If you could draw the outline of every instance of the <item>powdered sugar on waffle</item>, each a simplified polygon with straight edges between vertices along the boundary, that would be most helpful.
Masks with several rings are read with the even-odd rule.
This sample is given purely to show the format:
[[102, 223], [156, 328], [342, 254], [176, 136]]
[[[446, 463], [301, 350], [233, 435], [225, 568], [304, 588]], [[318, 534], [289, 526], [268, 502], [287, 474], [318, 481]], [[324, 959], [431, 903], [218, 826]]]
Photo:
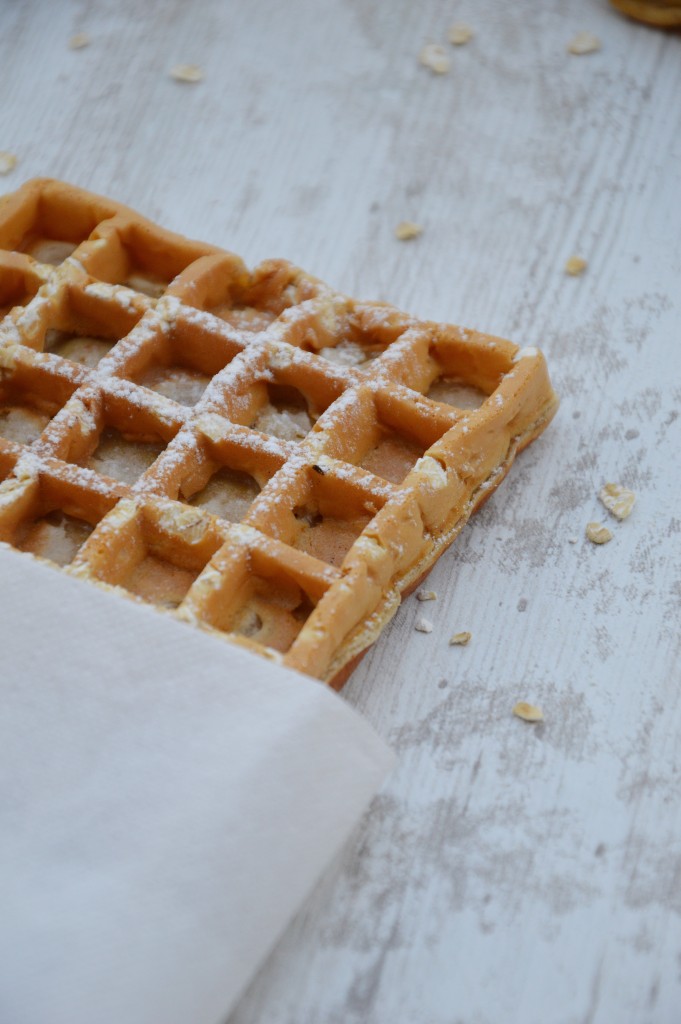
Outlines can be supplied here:
[[[462, 435], [475, 427], [475, 438], [505, 438], [509, 423], [514, 422], [515, 438], [507, 437], [510, 462], [517, 444], [529, 442], [549, 419], [556, 404], [541, 361], [520, 367], [514, 364], [538, 353], [464, 329], [420, 322], [383, 304], [356, 303], [286, 264], [269, 261], [250, 276], [237, 259], [166, 233], [112, 203], [70, 189], [69, 202], [82, 202], [105, 223], [58, 267], [25, 259], [27, 270], [43, 282], [36, 298], [1, 322], [0, 358], [9, 384], [20, 366], [23, 376], [51, 374], [67, 415], [46, 430], [33, 449], [24, 445], [4, 496], [15, 487], [41, 488], [41, 473], [63, 488], [68, 484], [101, 499], [90, 512], [91, 524], [106, 513], [83, 549], [95, 554], [111, 543], [125, 544], [132, 524], [154, 559], [172, 563], [173, 541], [187, 553], [195, 547], [198, 577], [175, 613], [205, 627], [215, 623], [207, 592], [241, 594], [244, 554], [232, 557], [240, 546], [267, 556], [271, 588], [295, 608], [297, 586], [320, 602], [313, 612], [302, 600], [287, 663], [316, 676], [332, 675], [371, 642], [398, 605], [401, 589], [424, 572], [481, 499], [504, 475], [507, 464], [482, 471], [469, 451], [462, 467]], [[331, 525], [345, 489], [350, 496], [348, 518], [376, 517], [350, 548], [343, 571], [266, 534], [286, 532], [297, 495], [329, 495]], [[37, 353], [47, 328], [63, 321], [72, 292], [87, 298], [96, 318], [104, 318], [107, 305], [119, 330], [129, 330], [91, 370], [55, 354]], [[86, 462], [104, 424], [155, 452], [147, 440], [158, 433], [160, 457], [134, 482], [120, 484], [41, 452], [68, 451], [68, 412], [82, 435], [75, 447]], [[231, 524], [178, 502], [168, 502], [167, 493], [181, 486], [184, 472], [194, 489], [224, 462], [227, 470], [253, 469], [263, 490], [254, 497], [246, 517], [263, 528]], [[463, 416], [421, 396], [434, 372], [452, 373], [440, 359], [458, 359], [459, 345], [477, 349], [473, 362], [485, 372], [490, 351], [495, 352], [492, 374], [507, 373], [491, 399]], [[195, 406], [183, 405], [135, 382], [156, 364], [211, 380]], [[200, 562], [204, 534], [224, 539], [224, 555], [209, 565]], [[442, 493], [460, 469], [465, 469], [465, 489], [450, 509]], [[407, 474], [401, 483], [379, 461], [389, 446]], [[95, 575], [116, 586], [126, 586], [114, 563], [100, 565]], [[155, 550], [153, 528], [142, 524], [144, 509], [155, 509], [155, 524], [168, 538]], [[152, 297], [124, 285], [119, 279], [134, 283], [141, 272], [157, 289]], [[47, 197], [69, 187], [42, 183], [25, 187], [30, 203], [41, 188]], [[539, 386], [521, 390], [514, 381], [536, 374]], [[248, 638], [241, 641], [273, 658], [282, 656]], [[437, 440], [448, 458], [430, 456], [427, 446]], [[386, 480], [353, 464], [365, 462], [388, 475]], [[0, 440], [13, 463], [18, 443]], [[220, 629], [230, 633], [237, 618], [220, 618]], [[198, 308], [202, 297], [224, 316]], [[109, 244], [117, 251], [114, 262], [105, 270]], [[77, 556], [78, 572], [90, 555]], [[136, 554], [123, 551], [121, 565]], [[228, 363], [214, 373], [222, 355]]]
[[122, 285], [112, 285], [93, 281], [86, 284], [83, 290], [86, 294], [120, 306], [127, 312], [133, 314], [139, 310], [141, 296], [137, 293]]

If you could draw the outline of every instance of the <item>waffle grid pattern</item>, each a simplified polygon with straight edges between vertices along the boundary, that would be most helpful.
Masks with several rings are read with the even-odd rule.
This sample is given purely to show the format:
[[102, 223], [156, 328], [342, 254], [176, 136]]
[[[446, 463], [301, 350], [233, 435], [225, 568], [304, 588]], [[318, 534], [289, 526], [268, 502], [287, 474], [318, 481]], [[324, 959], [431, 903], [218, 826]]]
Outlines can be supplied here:
[[[70, 574], [118, 589], [320, 679], [339, 685], [397, 607], [508, 469], [516, 453], [544, 429], [557, 405], [541, 354], [474, 331], [419, 321], [386, 305], [352, 301], [284, 261], [266, 261], [250, 273], [237, 256], [166, 232], [117, 203], [50, 180], [36, 180], [0, 202], [0, 540], [60, 565]], [[463, 408], [450, 397], [463, 385], [483, 393], [478, 408]]]

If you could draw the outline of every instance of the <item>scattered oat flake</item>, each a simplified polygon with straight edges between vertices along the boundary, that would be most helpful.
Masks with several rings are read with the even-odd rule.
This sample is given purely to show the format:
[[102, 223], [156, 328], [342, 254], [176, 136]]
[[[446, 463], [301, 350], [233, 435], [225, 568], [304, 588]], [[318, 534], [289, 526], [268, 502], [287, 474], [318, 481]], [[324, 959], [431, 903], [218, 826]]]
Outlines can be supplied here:
[[425, 45], [420, 52], [419, 57], [421, 64], [436, 74], [446, 74], [450, 69], [450, 60], [444, 47], [439, 44], [431, 43]]
[[583, 31], [577, 34], [570, 42], [567, 47], [568, 52], [575, 55], [583, 55], [595, 52], [601, 49], [601, 43], [598, 37], [589, 32]]
[[430, 591], [422, 590], [417, 592], [416, 599], [421, 602], [437, 600], [437, 593], [434, 591]]
[[474, 34], [470, 26], [464, 23], [453, 23], [448, 30], [448, 39], [451, 44], [455, 46], [464, 45], [470, 41]]
[[450, 646], [466, 646], [470, 641], [473, 635], [468, 631], [464, 631], [455, 634], [450, 638], [449, 643]]
[[423, 617], [419, 617], [416, 621], [414, 626], [415, 630], [425, 633], [431, 633], [433, 629], [433, 625], [430, 621]]
[[190, 83], [195, 83], [201, 81], [203, 77], [202, 69], [198, 65], [190, 64], [179, 64], [172, 68], [171, 73], [171, 77], [178, 81]]
[[613, 535], [609, 529], [601, 523], [595, 522], [589, 522], [586, 527], [586, 536], [592, 543], [600, 545], [607, 543], [612, 539]]
[[0, 151], [0, 174], [4, 175], [9, 173], [13, 170], [17, 163], [17, 157], [12, 153], [5, 151]]
[[513, 714], [526, 722], [534, 723], [543, 721], [544, 717], [542, 710], [537, 706], [522, 701], [515, 704], [513, 710]]
[[568, 543], [572, 544], [573, 545], [578, 543], [578, 538], [576, 537], [572, 537], [568, 538]]
[[423, 229], [420, 224], [408, 221], [401, 221], [395, 229], [395, 234], [398, 240], [409, 240], [417, 237], [422, 233]]
[[82, 49], [90, 44], [90, 37], [85, 33], [80, 33], [73, 35], [69, 40], [69, 48], [73, 50]]
[[565, 268], [566, 275], [574, 276], [578, 276], [582, 274], [588, 265], [587, 261], [583, 258], [578, 256], [572, 256], [566, 261]]
[[602, 488], [598, 495], [599, 499], [606, 509], [619, 520], [624, 520], [631, 514], [636, 500], [636, 495], [630, 490], [616, 483], [606, 483]]

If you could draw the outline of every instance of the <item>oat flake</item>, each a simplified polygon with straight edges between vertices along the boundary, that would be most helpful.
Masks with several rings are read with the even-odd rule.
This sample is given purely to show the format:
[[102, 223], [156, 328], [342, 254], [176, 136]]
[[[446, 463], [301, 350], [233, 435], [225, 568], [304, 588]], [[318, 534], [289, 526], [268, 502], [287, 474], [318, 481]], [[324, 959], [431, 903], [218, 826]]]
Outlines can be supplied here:
[[433, 625], [430, 621], [423, 617], [419, 617], [416, 621], [414, 626], [415, 630], [425, 633], [431, 633], [433, 630]]
[[473, 635], [468, 631], [463, 631], [453, 635], [449, 641], [449, 646], [466, 646], [470, 641]]
[[445, 49], [442, 45], [432, 43], [424, 46], [419, 55], [420, 63], [436, 74], [446, 74], [450, 69], [451, 64]]
[[598, 495], [599, 499], [606, 509], [619, 520], [623, 520], [629, 516], [633, 509], [636, 499], [634, 492], [616, 483], [606, 483], [602, 488]]
[[526, 722], [534, 723], [543, 721], [544, 717], [541, 708], [523, 701], [516, 703], [513, 709], [513, 714]]
[[90, 44], [90, 37], [85, 33], [77, 33], [70, 38], [68, 45], [70, 49], [75, 50], [84, 48]]
[[461, 23], [453, 23], [448, 30], [448, 39], [451, 44], [455, 46], [464, 45], [470, 41], [474, 34], [472, 29], [467, 24]]
[[5, 151], [0, 151], [0, 174], [4, 175], [9, 173], [13, 170], [17, 163], [17, 157], [12, 153]]
[[400, 240], [409, 240], [417, 237], [422, 233], [423, 229], [419, 224], [408, 221], [401, 221], [395, 229], [395, 236]]
[[437, 593], [434, 591], [430, 591], [422, 590], [417, 592], [416, 599], [421, 602], [437, 600]]
[[586, 55], [597, 51], [601, 49], [601, 43], [598, 37], [589, 32], [582, 31], [577, 34], [567, 46], [568, 52], [574, 55]]
[[588, 265], [586, 260], [578, 256], [572, 256], [566, 261], [565, 268], [566, 275], [574, 276], [578, 276], [582, 274]]
[[586, 535], [589, 541], [595, 544], [600, 545], [604, 544], [612, 540], [613, 535], [609, 529], [601, 523], [595, 522], [589, 522], [586, 527]]
[[190, 64], [179, 64], [172, 68], [170, 73], [172, 78], [177, 81], [189, 83], [196, 83], [202, 80], [203, 76], [202, 70], [198, 65]]

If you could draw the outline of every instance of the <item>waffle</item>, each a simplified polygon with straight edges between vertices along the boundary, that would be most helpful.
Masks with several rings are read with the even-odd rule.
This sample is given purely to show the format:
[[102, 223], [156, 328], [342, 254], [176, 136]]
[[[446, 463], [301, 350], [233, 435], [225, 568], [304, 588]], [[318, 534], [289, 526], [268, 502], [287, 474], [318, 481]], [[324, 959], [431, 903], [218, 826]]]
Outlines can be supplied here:
[[612, 5], [628, 17], [652, 26], [664, 28], [681, 28], [681, 0], [611, 0]]
[[408, 592], [417, 585], [474, 511], [502, 480], [517, 453], [542, 432], [558, 406], [540, 352], [470, 330], [420, 321], [384, 304], [353, 301], [284, 261], [268, 260], [250, 272], [236, 255], [166, 232], [120, 204], [55, 181], [38, 179], [0, 202], [0, 541], [58, 565], [69, 574], [131, 596], [339, 688]]

